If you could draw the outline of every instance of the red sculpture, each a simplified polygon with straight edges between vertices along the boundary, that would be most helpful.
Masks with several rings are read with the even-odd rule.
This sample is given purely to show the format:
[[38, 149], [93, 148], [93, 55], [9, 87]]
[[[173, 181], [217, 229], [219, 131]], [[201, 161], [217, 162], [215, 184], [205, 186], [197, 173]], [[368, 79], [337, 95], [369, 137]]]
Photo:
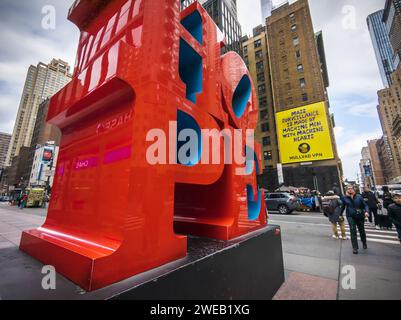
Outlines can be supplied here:
[[[202, 164], [198, 158], [185, 163], [177, 162], [177, 150], [183, 142], [174, 137], [167, 138], [167, 163], [149, 163], [147, 156], [150, 147], [157, 140], [150, 140], [148, 133], [155, 129], [171, 133], [172, 124], [176, 123], [175, 134], [187, 128], [194, 130], [213, 129], [234, 133], [235, 129], [253, 129], [257, 126], [258, 110], [256, 95], [246, 66], [237, 54], [230, 52], [222, 56], [223, 36], [201, 5], [195, 3], [181, 13], [179, 0], [81, 0], [74, 3], [69, 13], [69, 19], [79, 27], [81, 34], [73, 80], [51, 99], [47, 121], [61, 128], [62, 138], [51, 200], [46, 221], [40, 228], [23, 232], [20, 247], [24, 251], [46, 264], [55, 266], [55, 270], [87, 290], [94, 290], [172, 261], [186, 256], [186, 235], [196, 235], [225, 240], [243, 235], [266, 225], [266, 217], [262, 192], [258, 189], [256, 181], [260, 155], [259, 146], [252, 150], [254, 169], [246, 162], [246, 174], [238, 174], [245, 164], [228, 163]], [[208, 151], [213, 155], [213, 145], [200, 140], [199, 156]], [[224, 158], [224, 139], [220, 137], [219, 153]], [[246, 140], [243, 135], [242, 139], [244, 152]]]

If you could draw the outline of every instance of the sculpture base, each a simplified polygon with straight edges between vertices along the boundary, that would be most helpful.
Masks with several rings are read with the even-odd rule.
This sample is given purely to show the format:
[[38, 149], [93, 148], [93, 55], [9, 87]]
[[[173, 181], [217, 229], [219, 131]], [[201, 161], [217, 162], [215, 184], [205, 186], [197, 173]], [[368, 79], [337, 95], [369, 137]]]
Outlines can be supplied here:
[[43, 265], [15, 248], [9, 249], [0, 249], [0, 267], [3, 275], [0, 279], [0, 293], [2, 299], [106, 299], [193, 300], [220, 299], [248, 299], [263, 300], [272, 299], [284, 281], [284, 272], [280, 228], [276, 226], [269, 226], [245, 236], [229, 241], [219, 241], [201, 238], [188, 238], [188, 253], [186, 258], [174, 262], [130, 278], [93, 292], [85, 292], [64, 277], [56, 275], [56, 290], [43, 290], [42, 285], [42, 280], [45, 275], [41, 273]]

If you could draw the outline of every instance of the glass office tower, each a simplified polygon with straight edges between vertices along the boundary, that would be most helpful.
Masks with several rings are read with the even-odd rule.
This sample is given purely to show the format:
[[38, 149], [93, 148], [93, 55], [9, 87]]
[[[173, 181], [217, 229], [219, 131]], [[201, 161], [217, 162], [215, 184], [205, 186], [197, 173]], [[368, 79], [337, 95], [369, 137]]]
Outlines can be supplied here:
[[367, 17], [367, 23], [370, 33], [374, 49], [380, 72], [383, 83], [385, 87], [389, 87], [391, 83], [391, 74], [394, 70], [393, 63], [393, 50], [389, 38], [385, 24], [383, 21], [383, 16], [384, 10], [380, 10], [372, 14]]
[[[242, 33], [241, 27], [238, 21], [237, 17], [237, 13], [236, 0], [201, 0], [199, 1], [209, 14], [222, 32], [226, 38], [227, 42], [227, 47], [222, 51], [234, 51], [241, 55], [242, 55], [241, 39]], [[185, 8], [196, 0], [181, 0], [182, 8]]]

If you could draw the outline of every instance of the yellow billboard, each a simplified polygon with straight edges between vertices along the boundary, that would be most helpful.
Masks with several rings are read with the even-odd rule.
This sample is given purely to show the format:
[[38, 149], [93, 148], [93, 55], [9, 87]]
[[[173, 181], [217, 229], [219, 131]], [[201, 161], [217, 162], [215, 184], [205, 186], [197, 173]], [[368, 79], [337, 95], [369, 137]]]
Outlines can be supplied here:
[[277, 134], [281, 159], [281, 163], [285, 164], [303, 162], [319, 161], [320, 160], [333, 159], [334, 156], [325, 102], [316, 103], [276, 113]]

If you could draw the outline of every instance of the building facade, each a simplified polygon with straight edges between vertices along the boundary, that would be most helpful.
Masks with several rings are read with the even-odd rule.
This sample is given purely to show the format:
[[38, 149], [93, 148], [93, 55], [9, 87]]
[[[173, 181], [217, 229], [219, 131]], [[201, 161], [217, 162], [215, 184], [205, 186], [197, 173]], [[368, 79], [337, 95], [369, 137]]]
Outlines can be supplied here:
[[372, 172], [373, 182], [374, 186], [380, 185], [381, 186], [386, 184], [386, 181], [384, 177], [384, 173], [383, 170], [379, 156], [378, 143], [378, 139], [373, 139], [375, 140], [369, 140], [368, 142], [368, 146], [370, 158], [370, 164]]
[[[236, 0], [200, 0], [199, 3], [203, 6], [219, 28], [223, 33], [225, 37], [227, 44], [223, 51], [223, 52], [230, 51], [234, 51], [238, 53], [238, 54], [242, 54], [241, 42], [242, 32], [241, 27], [238, 21], [237, 14], [237, 7]], [[181, 0], [181, 5], [184, 9], [196, 0]]]
[[49, 104], [50, 99], [45, 99], [39, 106], [34, 129], [32, 136], [31, 144], [29, 152], [28, 160], [23, 175], [25, 181], [31, 180], [31, 175], [32, 167], [34, 162], [35, 154], [38, 148], [44, 147], [48, 141], [52, 141], [57, 146], [59, 146], [61, 137], [61, 131], [57, 127], [46, 122]]
[[401, 0], [386, 0], [385, 7], [383, 15], [383, 22], [385, 23], [389, 38], [391, 44], [393, 49], [393, 65], [395, 69], [400, 65], [401, 57]]
[[394, 55], [385, 23], [383, 21], [383, 16], [384, 10], [380, 10], [374, 13], [373, 13], [367, 17], [367, 23], [375, 54], [379, 69], [383, 84], [386, 88], [391, 84], [391, 75], [394, 70], [393, 63], [393, 55]]
[[379, 139], [376, 139], [367, 141], [368, 146], [363, 148], [362, 147], [361, 155], [362, 157], [360, 162], [361, 180], [361, 186], [364, 187], [366, 186], [370, 188], [373, 188], [377, 186], [382, 186], [386, 184], [386, 181], [384, 175], [384, 171], [382, 166], [382, 162], [380, 158], [380, 146]]
[[54, 141], [49, 141], [42, 146], [38, 146], [35, 151], [33, 163], [31, 172], [29, 180], [29, 186], [34, 187], [51, 187], [53, 184], [54, 175], [57, 162], [59, 147], [55, 145]]
[[392, 75], [392, 85], [388, 88], [379, 91], [378, 94], [379, 101], [378, 110], [380, 120], [383, 132], [386, 137], [391, 154], [390, 157], [390, 161], [387, 174], [388, 183], [401, 183], [401, 140], [395, 135], [397, 126], [398, 117], [401, 113], [401, 66], [399, 66], [397, 70]]
[[269, 59], [266, 28], [261, 25], [253, 29], [253, 36], [250, 38], [244, 36], [242, 45], [243, 49], [243, 57], [250, 73], [257, 93], [259, 104], [259, 122], [255, 133], [257, 141], [261, 144], [262, 150], [263, 176], [263, 184], [267, 189], [271, 190], [277, 187], [277, 164], [279, 162], [276, 132], [275, 115], [272, 91]]
[[6, 158], [10, 142], [11, 138], [11, 135], [9, 134], [0, 132], [0, 170], [6, 166]]
[[360, 183], [361, 187], [372, 187], [373, 183], [371, 174], [371, 170], [369, 171], [365, 168], [370, 167], [370, 155], [369, 148], [367, 147], [363, 147], [361, 151], [361, 159], [359, 164], [361, 176]]
[[306, 187], [324, 192], [328, 191], [335, 183], [341, 186], [342, 176], [342, 166], [337, 151], [333, 128], [334, 124], [334, 118], [329, 111], [328, 95], [326, 89], [329, 84], [323, 42], [323, 37], [321, 32], [315, 34], [307, 0], [298, 0], [292, 4], [286, 3], [277, 8], [273, 9], [271, 16], [266, 19], [267, 38], [274, 110], [276, 113], [324, 101], [329, 133], [333, 150], [332, 149], [333, 158], [326, 160], [283, 165], [284, 184], [300, 187]]
[[20, 148], [23, 146], [30, 147], [32, 136], [34, 129], [38, 110], [40, 103], [58, 91], [68, 83], [71, 79], [70, 69], [69, 64], [61, 60], [53, 59], [49, 65], [40, 62], [37, 66], [30, 66], [27, 75], [16, 119], [12, 136], [6, 158], [6, 164], [10, 165], [14, 156], [18, 156]]

